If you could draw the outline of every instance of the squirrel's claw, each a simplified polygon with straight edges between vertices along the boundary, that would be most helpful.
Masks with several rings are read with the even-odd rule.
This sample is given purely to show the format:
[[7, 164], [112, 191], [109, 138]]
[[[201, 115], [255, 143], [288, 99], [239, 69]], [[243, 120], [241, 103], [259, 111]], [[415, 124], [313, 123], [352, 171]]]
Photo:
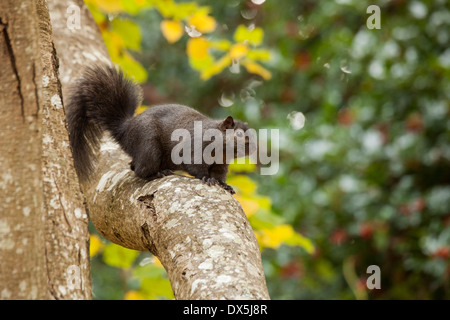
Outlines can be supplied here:
[[203, 176], [202, 181], [206, 183], [209, 186], [216, 185], [220, 182], [218, 180], [212, 177]]
[[201, 180], [207, 184], [208, 186], [217, 185], [221, 186], [224, 189], [232, 194], [232, 195], [236, 193], [235, 192], [233, 188], [224, 182], [213, 177], [210, 177], [204, 176]]
[[230, 192], [232, 195], [236, 193], [235, 192], [233, 188], [229, 185], [223, 182], [219, 181], [219, 183], [223, 189], [224, 189]]

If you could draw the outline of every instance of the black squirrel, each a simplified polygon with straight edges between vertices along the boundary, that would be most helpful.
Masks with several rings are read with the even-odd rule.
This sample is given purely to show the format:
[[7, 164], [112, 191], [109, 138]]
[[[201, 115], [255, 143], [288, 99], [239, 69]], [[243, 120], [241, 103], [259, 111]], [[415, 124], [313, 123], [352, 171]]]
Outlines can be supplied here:
[[[147, 180], [151, 180], [172, 174], [174, 170], [183, 170], [196, 178], [201, 179], [209, 185], [219, 185], [233, 194], [233, 188], [225, 183], [228, 170], [228, 164], [226, 159], [209, 164], [202, 160], [200, 164], [186, 163], [175, 164], [171, 157], [172, 150], [179, 141], [171, 141], [172, 133], [177, 129], [186, 129], [189, 133], [194, 134], [194, 122], [201, 121], [203, 133], [208, 129], [217, 129], [221, 131], [224, 147], [229, 136], [225, 133], [227, 129], [233, 129], [233, 136], [234, 142], [243, 142], [243, 144], [235, 143], [233, 158], [249, 155], [255, 148], [245, 131], [248, 129], [248, 124], [228, 116], [225, 120], [214, 120], [187, 106], [172, 104], [153, 106], [135, 117], [135, 112], [142, 100], [141, 88], [125, 77], [122, 71], [112, 66], [104, 65], [98, 65], [85, 68], [81, 77], [75, 81], [70, 92], [67, 107], [67, 117], [70, 141], [74, 158], [75, 168], [81, 181], [89, 179], [93, 166], [94, 150], [98, 148], [103, 132], [108, 131], [114, 139], [132, 159], [130, 166], [137, 176]], [[206, 147], [209, 142], [202, 142], [202, 152]], [[245, 145], [245, 150], [237, 150], [238, 145]]]

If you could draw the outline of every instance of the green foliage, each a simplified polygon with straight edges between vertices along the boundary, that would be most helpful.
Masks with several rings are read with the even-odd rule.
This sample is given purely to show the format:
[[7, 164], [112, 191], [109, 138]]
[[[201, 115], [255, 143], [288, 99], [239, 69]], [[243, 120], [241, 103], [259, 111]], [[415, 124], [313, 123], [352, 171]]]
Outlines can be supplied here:
[[132, 250], [119, 246], [115, 245], [111, 243], [106, 246], [103, 251], [103, 259], [105, 263], [111, 266], [120, 268], [125, 269], [129, 269], [135, 260], [138, 255], [139, 251]]
[[94, 234], [91, 237], [91, 254], [93, 270], [93, 280], [94, 298], [99, 299], [116, 299], [139, 300], [172, 299], [174, 298], [170, 283], [166, 273], [160, 262], [150, 254], [128, 249], [109, 242]]
[[[263, 262], [271, 296], [275, 299], [411, 299], [450, 299], [450, 142], [450, 64], [449, 37], [450, 11], [445, 1], [410, 1], [378, 2], [381, 9], [381, 29], [368, 30], [366, 25], [368, 1], [267, 1], [260, 5], [247, 1], [170, 2], [174, 5], [186, 5], [192, 11], [177, 18], [158, 9], [154, 1], [135, 1], [147, 5], [148, 10], [112, 11], [113, 23], [105, 18], [108, 11], [92, 8], [101, 14], [98, 20], [109, 48], [118, 57], [127, 56], [142, 67], [141, 79], [145, 79], [145, 103], [177, 102], [190, 105], [217, 118], [230, 114], [248, 122], [255, 128], [276, 128], [280, 130], [280, 170], [275, 176], [259, 176], [259, 166], [233, 167], [229, 180], [239, 191], [237, 196], [250, 220], [263, 250]], [[190, 25], [190, 15], [207, 5], [208, 10], [194, 21], [210, 28], [199, 37], [182, 36], [183, 26]], [[115, 31], [116, 19], [127, 19], [139, 27], [142, 40], [138, 48], [136, 38], [119, 41], [128, 31]], [[374, 264], [381, 268], [381, 290], [368, 290], [365, 285], [367, 267]], [[160, 23], [167, 20], [175, 21], [173, 32], [181, 32], [170, 45]], [[216, 26], [212, 32], [212, 22], [207, 17], [214, 19]], [[157, 295], [139, 293], [136, 297]], [[234, 66], [231, 57], [239, 59]], [[140, 287], [128, 291], [138, 292]]]

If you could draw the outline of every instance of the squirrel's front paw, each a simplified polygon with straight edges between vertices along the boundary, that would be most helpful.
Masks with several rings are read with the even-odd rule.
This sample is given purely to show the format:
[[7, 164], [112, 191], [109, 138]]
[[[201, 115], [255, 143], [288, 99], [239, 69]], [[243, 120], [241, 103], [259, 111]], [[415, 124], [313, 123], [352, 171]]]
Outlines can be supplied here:
[[224, 182], [216, 179], [217, 178], [204, 176], [201, 180], [206, 183], [209, 185], [207, 186], [217, 185], [221, 186], [224, 189], [232, 194], [235, 194], [235, 192], [233, 188]]
[[166, 170], [163, 170], [159, 172], [162, 176], [166, 176], [173, 175], [174, 173], [173, 171], [169, 169], [164, 169]]
[[224, 182], [220, 181], [219, 182], [220, 186], [227, 191], [229, 191], [232, 195], [236, 193], [235, 192], [233, 188], [229, 185]]
[[163, 170], [156, 173], [156, 178], [162, 178], [166, 176], [168, 176], [173, 174], [173, 171], [172, 170], [166, 169], [167, 170]]
[[201, 180], [207, 184], [209, 186], [216, 185], [220, 182], [218, 180], [212, 177], [210, 177], [204, 176]]

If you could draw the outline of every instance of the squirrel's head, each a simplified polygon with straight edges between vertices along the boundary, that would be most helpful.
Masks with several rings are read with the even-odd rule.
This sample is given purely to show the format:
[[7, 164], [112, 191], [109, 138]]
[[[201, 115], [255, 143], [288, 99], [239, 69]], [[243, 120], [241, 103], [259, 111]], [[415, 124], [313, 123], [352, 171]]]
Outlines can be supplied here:
[[[255, 130], [251, 129], [250, 130], [247, 122], [243, 122], [239, 120], [234, 120], [232, 116], [228, 116], [227, 118], [220, 123], [220, 128], [226, 136], [224, 140], [225, 144], [232, 143], [234, 151], [234, 158], [238, 158], [250, 155], [251, 154], [256, 151], [256, 135]], [[234, 134], [226, 134], [228, 130], [233, 130], [232, 133]]]

